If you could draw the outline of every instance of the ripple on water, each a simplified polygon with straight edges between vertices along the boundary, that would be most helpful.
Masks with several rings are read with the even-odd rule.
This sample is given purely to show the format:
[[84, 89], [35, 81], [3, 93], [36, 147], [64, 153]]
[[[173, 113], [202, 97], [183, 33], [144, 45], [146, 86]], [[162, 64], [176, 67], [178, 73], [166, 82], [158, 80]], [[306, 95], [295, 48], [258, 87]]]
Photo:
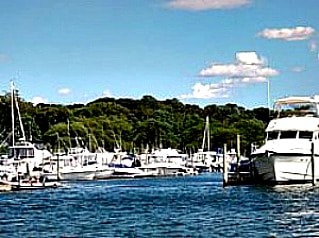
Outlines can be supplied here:
[[290, 187], [274, 187], [252, 186], [230, 187], [223, 188], [221, 174], [208, 174], [194, 177], [161, 178], [97, 181], [74, 183], [68, 183], [64, 187], [52, 190], [6, 193], [0, 195], [0, 226], [1, 236], [8, 237], [153, 237], [279, 237], [319, 237], [319, 202], [317, 198], [319, 193], [317, 188], [300, 186]]

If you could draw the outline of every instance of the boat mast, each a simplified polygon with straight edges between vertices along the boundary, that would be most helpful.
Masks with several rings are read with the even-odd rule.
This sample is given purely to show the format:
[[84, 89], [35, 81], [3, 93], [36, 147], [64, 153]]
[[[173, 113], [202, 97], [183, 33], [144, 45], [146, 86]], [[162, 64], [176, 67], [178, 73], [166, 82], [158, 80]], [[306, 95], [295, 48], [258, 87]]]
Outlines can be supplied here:
[[16, 97], [16, 91], [15, 86], [13, 81], [11, 81], [11, 110], [12, 128], [12, 141], [13, 147], [15, 144], [15, 115], [14, 110], [16, 106], [17, 110], [18, 116], [20, 128], [22, 133], [22, 138], [20, 138], [24, 141], [26, 140], [25, 135], [25, 133], [23, 125], [19, 108], [18, 101]]
[[14, 147], [15, 143], [15, 130], [14, 115], [14, 97], [13, 99], [14, 95], [14, 85], [12, 80], [11, 83], [11, 112], [12, 128], [12, 144]]
[[206, 139], [206, 135], [207, 137], [207, 150], [210, 151], [210, 138], [209, 123], [209, 116], [207, 116], [206, 119], [205, 127], [204, 131], [204, 135], [202, 143], [202, 150], [204, 150]]
[[20, 138], [24, 141], [26, 140], [25, 133], [22, 121], [20, 112], [18, 102], [16, 96], [15, 98], [15, 102], [17, 110], [19, 122], [22, 134], [22, 138]]

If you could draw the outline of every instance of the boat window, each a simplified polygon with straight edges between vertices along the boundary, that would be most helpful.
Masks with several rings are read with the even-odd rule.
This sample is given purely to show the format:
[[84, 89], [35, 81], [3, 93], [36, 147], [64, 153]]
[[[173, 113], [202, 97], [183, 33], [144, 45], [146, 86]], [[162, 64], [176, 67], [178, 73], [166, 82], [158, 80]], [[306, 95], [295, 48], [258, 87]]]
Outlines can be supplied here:
[[296, 138], [297, 134], [297, 131], [281, 131], [280, 137], [281, 139], [285, 139]]
[[313, 137], [313, 132], [307, 131], [300, 131], [299, 134], [299, 138], [304, 139], [312, 139]]
[[18, 150], [17, 149], [17, 154], [20, 155], [21, 158], [25, 158], [32, 157], [34, 156], [34, 152], [33, 149], [26, 148], [22, 148]]
[[24, 158], [30, 158], [34, 157], [34, 152], [33, 148], [10, 148], [9, 153], [9, 157]]
[[278, 136], [279, 132], [277, 131], [270, 131], [269, 133], [268, 131], [267, 140], [271, 140], [278, 139]]

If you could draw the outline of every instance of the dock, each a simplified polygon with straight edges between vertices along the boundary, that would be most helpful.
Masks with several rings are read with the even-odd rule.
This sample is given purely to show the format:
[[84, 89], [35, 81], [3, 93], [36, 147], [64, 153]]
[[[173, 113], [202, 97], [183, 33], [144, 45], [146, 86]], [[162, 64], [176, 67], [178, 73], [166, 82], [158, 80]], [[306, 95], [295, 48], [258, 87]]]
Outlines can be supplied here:
[[233, 169], [230, 169], [229, 165], [227, 161], [227, 156], [226, 152], [227, 150], [227, 146], [228, 145], [224, 144], [223, 152], [224, 150], [223, 157], [223, 186], [225, 186], [248, 185], [254, 184], [256, 183], [256, 179], [253, 172], [253, 168], [250, 160], [245, 166], [246, 167], [242, 170], [240, 166], [241, 161], [240, 160], [241, 157], [240, 152], [240, 137], [241, 136], [237, 135], [237, 150], [236, 154], [237, 162]]
[[229, 186], [244, 185], [248, 185], [255, 184], [255, 181], [253, 176], [251, 172], [228, 172], [227, 179], [223, 181], [223, 186]]

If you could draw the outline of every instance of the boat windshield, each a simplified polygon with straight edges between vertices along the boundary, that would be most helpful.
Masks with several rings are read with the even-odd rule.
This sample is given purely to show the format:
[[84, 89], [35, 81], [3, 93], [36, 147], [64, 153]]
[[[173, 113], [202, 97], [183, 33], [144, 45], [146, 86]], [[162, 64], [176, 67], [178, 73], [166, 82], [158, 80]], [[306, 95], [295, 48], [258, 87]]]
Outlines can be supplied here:
[[300, 131], [299, 134], [299, 138], [302, 139], [312, 139], [313, 137], [313, 132], [309, 131]]
[[281, 103], [277, 105], [276, 104], [277, 117], [297, 116], [318, 116], [317, 107], [318, 106], [314, 103], [310, 102], [302, 102], [294, 103], [296, 102], [293, 102], [289, 103]]
[[297, 131], [281, 131], [280, 135], [280, 139], [292, 139], [297, 137]]
[[278, 139], [279, 131], [269, 131], [267, 134], [267, 140], [273, 140]]
[[302, 139], [313, 139], [313, 132], [309, 131], [273, 131], [269, 131], [267, 134], [267, 140], [283, 139], [293, 139], [297, 138]]

